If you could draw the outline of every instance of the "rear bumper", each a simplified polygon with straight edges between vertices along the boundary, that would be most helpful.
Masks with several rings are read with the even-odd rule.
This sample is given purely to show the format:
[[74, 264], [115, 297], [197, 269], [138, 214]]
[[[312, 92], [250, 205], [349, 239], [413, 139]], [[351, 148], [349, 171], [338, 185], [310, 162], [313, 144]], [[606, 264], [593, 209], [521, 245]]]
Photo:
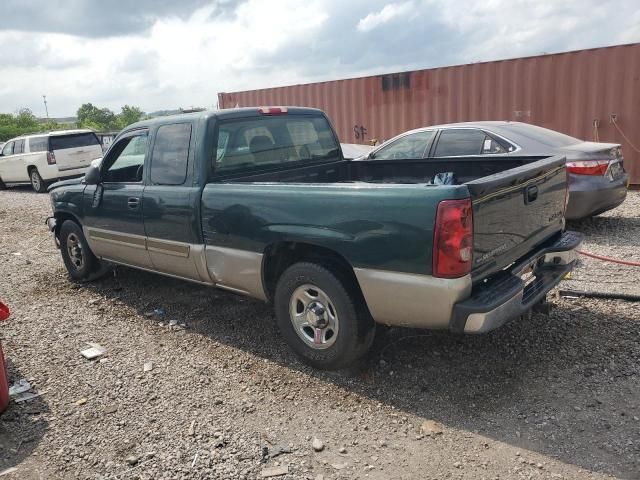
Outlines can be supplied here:
[[607, 176], [591, 176], [570, 174], [569, 193], [569, 198], [565, 217], [570, 220], [577, 219], [599, 214], [616, 207], [622, 203], [625, 199], [627, 194], [628, 173], [625, 173], [618, 179], [611, 182]]
[[[554, 288], [573, 267], [576, 260], [575, 248], [582, 242], [582, 234], [575, 232], [565, 232], [558, 241], [538, 251], [519, 262], [510, 269], [473, 288], [470, 298], [455, 304], [449, 326], [450, 330], [459, 333], [484, 333], [495, 329], [526, 312], [543, 299], [547, 292]], [[527, 272], [532, 272], [526, 284], [521, 276]]]

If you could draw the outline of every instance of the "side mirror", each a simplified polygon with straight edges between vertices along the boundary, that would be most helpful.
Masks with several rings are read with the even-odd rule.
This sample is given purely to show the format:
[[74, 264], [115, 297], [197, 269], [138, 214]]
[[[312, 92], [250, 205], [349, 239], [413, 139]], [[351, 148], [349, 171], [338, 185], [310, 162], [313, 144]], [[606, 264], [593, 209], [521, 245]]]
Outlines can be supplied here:
[[92, 165], [88, 169], [85, 175], [84, 179], [84, 183], [88, 185], [97, 185], [100, 181], [100, 170], [96, 167]]

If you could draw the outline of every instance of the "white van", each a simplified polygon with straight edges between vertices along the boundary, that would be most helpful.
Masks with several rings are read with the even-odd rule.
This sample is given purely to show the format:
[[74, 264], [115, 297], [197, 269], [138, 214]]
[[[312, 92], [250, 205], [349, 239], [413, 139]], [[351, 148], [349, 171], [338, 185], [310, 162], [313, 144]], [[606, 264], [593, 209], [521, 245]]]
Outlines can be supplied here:
[[48, 184], [63, 178], [80, 176], [84, 174], [91, 161], [102, 156], [102, 148], [97, 136], [92, 130], [65, 130], [42, 134], [26, 135], [9, 140], [5, 143], [0, 153], [0, 190], [8, 185], [25, 183], [30, 182], [35, 192], [45, 192]]

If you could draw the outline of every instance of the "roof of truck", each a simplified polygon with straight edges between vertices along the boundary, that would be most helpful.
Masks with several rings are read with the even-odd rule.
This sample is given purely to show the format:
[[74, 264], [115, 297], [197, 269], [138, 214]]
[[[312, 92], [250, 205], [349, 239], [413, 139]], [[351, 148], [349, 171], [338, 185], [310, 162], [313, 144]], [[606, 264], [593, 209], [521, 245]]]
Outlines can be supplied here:
[[[127, 129], [131, 127], [147, 127], [156, 125], [169, 124], [178, 122], [204, 118], [218, 117], [219, 118], [240, 118], [264, 115], [268, 116], [268, 114], [260, 114], [259, 108], [275, 108], [272, 106], [265, 106], [263, 107], [248, 107], [227, 109], [215, 110], [206, 110], [202, 111], [157, 117], [132, 124]], [[287, 114], [322, 114], [323, 112], [318, 109], [306, 107], [287, 106], [277, 107], [280, 108], [287, 108]]]

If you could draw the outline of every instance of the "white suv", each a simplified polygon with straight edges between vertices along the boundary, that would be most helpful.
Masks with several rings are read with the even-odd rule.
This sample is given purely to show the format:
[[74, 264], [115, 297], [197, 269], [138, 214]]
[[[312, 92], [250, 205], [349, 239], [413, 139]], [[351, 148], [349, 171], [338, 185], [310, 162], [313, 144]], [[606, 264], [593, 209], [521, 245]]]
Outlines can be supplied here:
[[101, 145], [95, 133], [90, 130], [67, 130], [41, 134], [26, 135], [9, 140], [5, 143], [0, 153], [0, 190], [7, 185], [25, 183], [30, 182], [35, 192], [45, 192], [48, 184], [59, 179], [83, 175], [91, 161], [102, 156], [102, 150]]

